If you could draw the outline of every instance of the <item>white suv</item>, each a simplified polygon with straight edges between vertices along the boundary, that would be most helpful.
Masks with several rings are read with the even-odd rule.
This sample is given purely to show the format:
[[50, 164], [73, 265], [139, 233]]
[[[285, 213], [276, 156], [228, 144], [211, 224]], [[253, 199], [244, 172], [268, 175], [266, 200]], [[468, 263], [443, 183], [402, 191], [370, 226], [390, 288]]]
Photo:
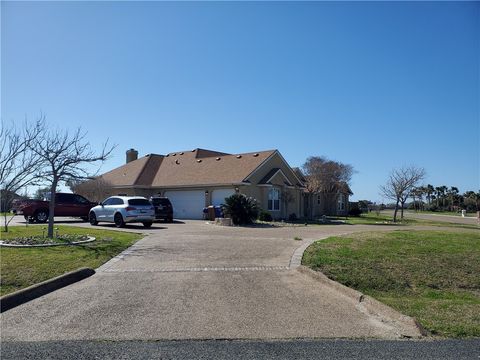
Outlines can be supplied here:
[[149, 228], [152, 224], [155, 218], [155, 210], [151, 203], [146, 198], [142, 197], [117, 196], [113, 196], [106, 199], [98, 205], [92, 208], [89, 213], [89, 221], [91, 225], [96, 225], [100, 222], [113, 222], [118, 227], [123, 227], [126, 223], [141, 222], [145, 227]]

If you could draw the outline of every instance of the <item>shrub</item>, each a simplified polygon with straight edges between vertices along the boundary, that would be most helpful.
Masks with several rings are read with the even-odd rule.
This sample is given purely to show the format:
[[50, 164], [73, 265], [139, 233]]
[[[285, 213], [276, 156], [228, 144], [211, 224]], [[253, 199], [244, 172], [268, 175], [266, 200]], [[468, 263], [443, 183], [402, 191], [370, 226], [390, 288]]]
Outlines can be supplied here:
[[255, 199], [251, 197], [248, 197], [243, 194], [234, 194], [229, 197], [225, 199], [224, 211], [232, 220], [235, 225], [249, 224], [253, 222], [253, 220], [257, 218], [258, 214], [258, 205]]
[[288, 217], [288, 221], [296, 221], [297, 219], [297, 215], [294, 213], [290, 214]]
[[358, 207], [353, 207], [355, 208], [351, 208], [348, 213], [349, 216], [358, 217], [359, 217], [362, 212]]
[[350, 203], [350, 208], [348, 212], [349, 217], [350, 216], [359, 217], [362, 212], [358, 205], [358, 202], [354, 202]]
[[273, 219], [272, 215], [268, 212], [264, 210], [260, 210], [258, 217], [258, 220], [262, 221], [269, 222], [273, 221]]

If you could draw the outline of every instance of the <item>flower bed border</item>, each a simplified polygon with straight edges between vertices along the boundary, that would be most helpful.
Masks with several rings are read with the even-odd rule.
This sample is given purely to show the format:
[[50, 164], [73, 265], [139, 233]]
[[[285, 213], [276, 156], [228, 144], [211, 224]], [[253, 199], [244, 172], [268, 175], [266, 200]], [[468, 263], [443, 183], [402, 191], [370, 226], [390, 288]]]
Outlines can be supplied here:
[[92, 242], [96, 240], [96, 238], [89, 235], [87, 240], [85, 240], [67, 243], [44, 244], [25, 245], [21, 244], [14, 244], [4, 243], [4, 242], [0, 240], [0, 247], [8, 247], [21, 248], [42, 247], [63, 246], [78, 245]]

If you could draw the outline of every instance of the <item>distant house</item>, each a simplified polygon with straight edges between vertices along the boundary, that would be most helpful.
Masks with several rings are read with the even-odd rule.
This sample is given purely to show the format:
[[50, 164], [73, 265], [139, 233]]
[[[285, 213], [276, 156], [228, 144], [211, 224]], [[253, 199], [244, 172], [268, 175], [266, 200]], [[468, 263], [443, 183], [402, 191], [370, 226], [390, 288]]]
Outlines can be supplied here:
[[[349, 198], [353, 193], [347, 183], [342, 183], [336, 187], [335, 191], [327, 193], [323, 192], [313, 193], [309, 193], [305, 188], [304, 214], [305, 217], [315, 219], [324, 216], [344, 216], [348, 214], [349, 208]], [[293, 170], [305, 185], [306, 181], [300, 169], [296, 168]]]
[[[125, 164], [102, 175], [101, 178], [112, 186], [112, 194], [138, 195], [143, 196], [161, 195], [169, 198], [174, 208], [174, 217], [181, 219], [202, 219], [204, 206], [219, 205], [225, 203], [225, 198], [235, 193], [241, 193], [255, 198], [263, 209], [269, 212], [276, 219], [288, 218], [291, 213], [301, 217], [309, 216], [308, 208], [305, 204], [310, 202], [310, 195], [305, 193], [304, 181], [295, 170], [290, 167], [278, 150], [273, 150], [235, 154], [197, 148], [192, 150], [175, 152], [164, 155], [149, 154], [138, 159], [138, 152], [133, 149], [127, 150], [127, 160]], [[348, 205], [348, 197], [343, 201]]]
[[11, 191], [1, 190], [0, 191], [0, 212], [7, 212], [11, 210], [13, 200], [20, 199], [24, 198], [23, 197]]

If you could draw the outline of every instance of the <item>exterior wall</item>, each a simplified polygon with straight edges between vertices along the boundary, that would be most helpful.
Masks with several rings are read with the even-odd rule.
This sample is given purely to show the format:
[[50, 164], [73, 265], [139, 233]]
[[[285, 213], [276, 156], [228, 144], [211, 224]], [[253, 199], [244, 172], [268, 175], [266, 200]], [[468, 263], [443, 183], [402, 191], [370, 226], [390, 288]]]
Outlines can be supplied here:
[[[309, 194], [307, 196], [308, 200], [311, 204], [311, 217], [318, 218], [324, 215], [329, 216], [344, 216], [348, 214], [348, 208], [349, 194], [344, 193], [344, 199], [345, 207], [343, 211], [338, 209], [337, 203], [339, 194]], [[318, 195], [320, 195], [320, 205], [317, 199]]]
[[288, 192], [293, 199], [287, 204], [280, 198], [280, 211], [268, 211], [268, 192], [271, 186], [267, 185], [254, 185], [242, 187], [242, 191], [246, 187], [245, 194], [255, 197], [259, 201], [262, 208], [270, 213], [274, 219], [288, 218], [289, 215], [293, 213], [298, 217], [304, 217], [303, 204], [303, 189], [296, 186], [298, 179], [292, 174], [293, 172], [291, 168], [283, 161], [279, 154], [274, 154], [264, 165], [259, 167], [248, 179], [252, 184], [258, 184], [272, 169], [277, 168], [281, 169], [293, 187], [287, 187], [285, 184], [285, 178], [280, 174], [276, 174], [274, 178], [271, 181], [272, 185], [278, 188], [282, 192]]

